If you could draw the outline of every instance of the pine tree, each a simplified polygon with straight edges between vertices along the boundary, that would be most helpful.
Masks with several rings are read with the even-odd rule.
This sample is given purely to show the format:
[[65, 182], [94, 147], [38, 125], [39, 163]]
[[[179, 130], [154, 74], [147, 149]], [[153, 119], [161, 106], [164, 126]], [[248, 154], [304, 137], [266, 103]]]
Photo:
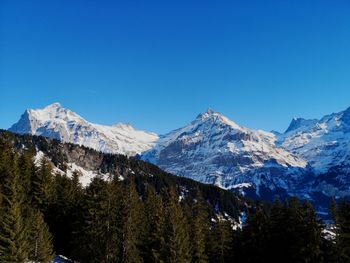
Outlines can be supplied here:
[[342, 200], [338, 206], [336, 215], [337, 239], [337, 247], [339, 259], [342, 262], [350, 262], [350, 203], [344, 200]]
[[35, 262], [47, 263], [51, 262], [53, 256], [52, 237], [49, 231], [48, 227], [44, 221], [43, 214], [39, 211], [34, 210], [28, 219], [30, 223], [28, 231], [29, 233], [29, 247], [30, 245], [29, 254], [29, 259]]
[[168, 236], [169, 256], [167, 262], [174, 263], [180, 262], [184, 263], [191, 262], [191, 257], [189, 237], [189, 230], [188, 223], [185, 217], [177, 194], [175, 190], [171, 188], [170, 193], [169, 201], [168, 201], [166, 214], [167, 218], [167, 232]]
[[[166, 211], [163, 194], [161, 194], [155, 201], [156, 203], [154, 207], [154, 220], [152, 226], [152, 230], [150, 238], [151, 238], [151, 249], [153, 261], [159, 263], [165, 263], [169, 255], [168, 249], [166, 227], [167, 220], [166, 215]], [[145, 210], [148, 211], [150, 210]]]
[[3, 152], [1, 158], [3, 162], [1, 166], [0, 174], [1, 180], [1, 197], [2, 195], [1, 212], [2, 216], [0, 224], [0, 262], [9, 263], [20, 263], [26, 261], [28, 254], [28, 248], [26, 226], [23, 217], [23, 190], [20, 184], [17, 156], [11, 150]]
[[54, 183], [52, 172], [52, 167], [48, 160], [44, 156], [40, 161], [40, 166], [36, 173], [34, 173], [31, 180], [32, 184], [31, 195], [33, 199], [32, 201], [34, 205], [38, 207], [43, 210], [47, 208], [51, 200], [53, 194], [54, 186], [53, 181]]
[[315, 210], [310, 202], [306, 201], [300, 208], [301, 210], [301, 214], [302, 218], [300, 222], [301, 227], [302, 231], [302, 242], [300, 254], [300, 258], [308, 262], [323, 262], [323, 257], [321, 249], [323, 236], [322, 235], [322, 230], [323, 226], [317, 218]]
[[29, 206], [31, 201], [30, 192], [30, 191], [32, 187], [32, 179], [35, 174], [35, 166], [33, 161], [32, 160], [32, 155], [27, 152], [25, 152], [19, 156], [19, 171], [21, 180], [21, 184], [22, 184], [25, 197], [24, 201], [28, 207]]
[[192, 245], [193, 255], [193, 262], [200, 263], [204, 263], [208, 262], [207, 249], [207, 243], [209, 227], [208, 220], [208, 214], [205, 201], [203, 198], [202, 193], [197, 189], [196, 201], [193, 206], [193, 216], [192, 223], [193, 235], [192, 233], [193, 241]]
[[222, 221], [218, 220], [212, 227], [210, 234], [210, 253], [209, 251], [210, 258], [210, 262], [219, 262], [217, 263], [231, 262], [233, 256], [232, 252], [233, 246], [233, 233], [232, 229], [231, 222], [227, 221]]
[[81, 212], [81, 206], [82, 202], [83, 190], [78, 180], [74, 180], [75, 171], [72, 179], [67, 177], [66, 175], [56, 174], [53, 179], [53, 187], [50, 202], [43, 212], [45, 220], [54, 238], [53, 242], [57, 253], [65, 255], [69, 257], [72, 251], [72, 233], [74, 229], [74, 226]]
[[120, 231], [121, 218], [117, 211], [121, 201], [114, 193], [119, 193], [121, 192], [109, 183], [97, 178], [95, 178], [86, 190], [86, 194], [82, 200], [82, 214], [78, 221], [75, 223], [76, 229], [73, 236], [73, 248], [74, 246], [73, 257], [83, 262], [102, 263], [117, 262], [117, 258], [120, 257], [120, 252], [119, 241], [121, 238]]
[[125, 196], [126, 196], [124, 205], [125, 209], [125, 221], [123, 235], [124, 233], [123, 244], [123, 263], [136, 263], [143, 262], [141, 255], [140, 247], [142, 247], [143, 215], [143, 207], [138, 193], [136, 190], [136, 186], [132, 177], [126, 189]]
[[254, 213], [249, 213], [247, 218], [246, 223], [240, 235], [237, 252], [240, 259], [246, 262], [267, 262], [266, 255], [268, 251], [267, 246], [268, 246], [269, 234], [268, 232], [269, 228], [269, 219], [267, 214], [262, 207], [258, 207]]
[[122, 249], [123, 225], [124, 221], [123, 214], [124, 213], [123, 192], [120, 182], [115, 180], [107, 185], [108, 189], [108, 199], [106, 220], [107, 224], [106, 235], [106, 263], [115, 262], [119, 262], [122, 257]]
[[281, 260], [288, 255], [287, 247], [285, 242], [288, 242], [288, 237], [285, 233], [286, 224], [290, 224], [286, 217], [286, 209], [287, 209], [279, 199], [276, 199], [270, 211], [268, 229], [269, 233], [269, 237], [265, 244], [267, 247], [266, 256], [270, 262], [277, 262]]
[[270, 227], [269, 229], [271, 238], [268, 242], [268, 249], [269, 261], [276, 262], [276, 261], [291, 262], [322, 262], [323, 258], [320, 249], [321, 249], [322, 241], [321, 226], [317, 220], [315, 212], [310, 203], [301, 204], [297, 198], [291, 198], [282, 205], [279, 201], [275, 203], [272, 209], [270, 219]]
[[157, 262], [157, 258], [154, 252], [158, 247], [160, 241], [160, 237], [158, 236], [157, 229], [157, 224], [160, 222], [156, 222], [161, 218], [158, 218], [158, 212], [160, 203], [158, 199], [161, 199], [157, 195], [154, 187], [150, 185], [146, 185], [144, 206], [145, 208], [145, 230], [144, 228], [145, 238], [144, 246], [142, 249], [143, 258], [145, 262]]

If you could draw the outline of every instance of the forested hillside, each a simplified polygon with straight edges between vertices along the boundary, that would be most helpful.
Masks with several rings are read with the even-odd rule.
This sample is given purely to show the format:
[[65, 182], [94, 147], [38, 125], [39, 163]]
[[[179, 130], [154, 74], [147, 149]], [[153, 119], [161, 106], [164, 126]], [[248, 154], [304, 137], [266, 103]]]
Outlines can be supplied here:
[[[60, 142], [42, 137], [16, 135], [2, 130], [0, 137], [0, 262], [50, 262], [54, 254], [62, 254], [78, 262], [182, 262], [349, 262], [350, 258], [350, 205], [344, 201], [332, 207], [336, 225], [336, 239], [329, 240], [324, 237], [322, 223], [318, 220], [311, 204], [293, 199], [283, 202], [277, 201], [273, 204], [257, 203], [225, 190], [168, 174], [153, 165], [121, 155], [103, 154], [90, 149]], [[85, 186], [81, 186], [81, 177], [86, 176], [80, 171], [69, 171], [71, 163], [96, 172], [97, 176]], [[44, 153], [38, 161], [38, 152]]]

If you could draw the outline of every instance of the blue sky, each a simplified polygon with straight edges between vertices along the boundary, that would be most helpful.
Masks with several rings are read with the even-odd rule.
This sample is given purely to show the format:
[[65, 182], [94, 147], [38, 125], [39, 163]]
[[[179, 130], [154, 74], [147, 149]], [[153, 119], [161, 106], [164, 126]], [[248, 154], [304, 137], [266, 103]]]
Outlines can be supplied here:
[[28, 1], [2, 0], [0, 6], [0, 128], [7, 128], [16, 121], [26, 108], [38, 108], [57, 101], [91, 121], [103, 124], [112, 124], [116, 122], [129, 122], [138, 128], [163, 133], [183, 125], [190, 121], [199, 113], [210, 107], [222, 113], [241, 125], [268, 130], [285, 130], [293, 116], [316, 118], [328, 113], [340, 111], [350, 106], [350, 1], [343, 0], [239, 1], [87, 1]]

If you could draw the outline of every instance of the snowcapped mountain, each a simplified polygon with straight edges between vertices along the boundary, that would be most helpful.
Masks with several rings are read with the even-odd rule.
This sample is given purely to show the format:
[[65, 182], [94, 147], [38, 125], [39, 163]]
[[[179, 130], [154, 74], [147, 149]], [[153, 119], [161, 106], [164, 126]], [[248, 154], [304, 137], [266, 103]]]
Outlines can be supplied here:
[[75, 113], [62, 107], [58, 102], [41, 109], [33, 110], [27, 109], [18, 122], [8, 129], [14, 133], [39, 135], [89, 147], [107, 153], [119, 153], [131, 156], [141, 154], [141, 159], [155, 164], [167, 171], [182, 177], [186, 177], [209, 184], [214, 184], [226, 189], [236, 190], [261, 197], [271, 194], [282, 193], [317, 199], [316, 195], [327, 196], [350, 196], [350, 121], [350, 108], [344, 111], [328, 115], [318, 120], [312, 119], [294, 118], [286, 131], [282, 133], [248, 129], [237, 124], [221, 114], [210, 109], [199, 115], [190, 124], [159, 137], [153, 133], [136, 130], [128, 124], [118, 124], [111, 126], [106, 126], [90, 123]]
[[258, 130], [253, 130], [240, 126], [219, 113], [209, 110], [201, 114], [193, 121], [187, 125], [171, 132], [160, 138], [155, 147], [142, 155], [142, 159], [153, 163], [165, 170], [180, 176], [188, 177], [198, 181], [217, 185], [223, 188], [230, 189], [249, 187], [255, 188], [258, 194], [261, 186], [271, 190], [282, 189], [291, 189], [303, 180], [304, 172], [307, 168], [307, 162], [275, 144], [275, 134]]
[[292, 128], [288, 128], [284, 134], [277, 135], [277, 144], [289, 151], [308, 161], [316, 176], [310, 192], [317, 192], [329, 197], [336, 196], [349, 196], [350, 194], [350, 128], [350, 107], [346, 110], [328, 115], [318, 120], [302, 120], [298, 125], [294, 125], [296, 121], [294, 119], [291, 124]]
[[308, 162], [314, 169], [317, 174], [327, 172], [332, 166], [342, 166], [350, 164], [350, 107], [347, 110], [325, 116], [319, 120], [293, 119], [289, 127], [284, 134], [277, 136], [277, 144], [289, 151], [308, 161]]
[[145, 151], [153, 147], [154, 143], [159, 138], [156, 134], [148, 132], [136, 130], [130, 125], [121, 123], [111, 126], [107, 126], [90, 123], [77, 114], [63, 107], [58, 103], [54, 103], [42, 109], [35, 110], [31, 109], [26, 110], [17, 123], [12, 126], [9, 130], [16, 133], [25, 134], [39, 135], [92, 148], [96, 150], [108, 153], [118, 153], [128, 155], [134, 155]]

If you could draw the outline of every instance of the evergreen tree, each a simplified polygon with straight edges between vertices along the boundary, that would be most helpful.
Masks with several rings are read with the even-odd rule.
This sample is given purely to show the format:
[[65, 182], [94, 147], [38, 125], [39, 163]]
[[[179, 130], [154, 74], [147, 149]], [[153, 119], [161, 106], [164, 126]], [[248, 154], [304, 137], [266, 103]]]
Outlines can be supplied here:
[[1, 213], [2, 217], [0, 223], [0, 262], [9, 263], [20, 263], [25, 261], [28, 256], [28, 248], [26, 226], [23, 217], [23, 208], [22, 206], [24, 201], [23, 190], [20, 184], [18, 164], [18, 156], [9, 149], [1, 154], [2, 163], [0, 173], [1, 181], [1, 201], [2, 199], [1, 208]]
[[117, 262], [117, 258], [120, 257], [120, 247], [117, 242], [122, 238], [117, 235], [121, 232], [118, 228], [122, 219], [118, 217], [118, 213], [115, 211], [120, 203], [122, 201], [113, 194], [121, 192], [115, 188], [111, 188], [111, 184], [98, 178], [95, 178], [86, 190], [86, 194], [82, 200], [82, 215], [76, 223], [73, 238], [73, 248], [74, 246], [73, 257], [83, 262], [102, 263]]
[[125, 201], [124, 205], [125, 211], [125, 221], [123, 235], [124, 233], [123, 244], [123, 263], [136, 263], [143, 262], [142, 255], [140, 249], [142, 247], [143, 227], [143, 207], [138, 193], [136, 190], [136, 186], [134, 180], [131, 178], [129, 183], [126, 189], [125, 196]]
[[53, 194], [54, 188], [52, 171], [52, 167], [49, 161], [44, 157], [40, 161], [40, 166], [36, 173], [34, 173], [31, 179], [32, 187], [31, 191], [31, 195], [33, 199], [33, 204], [38, 207], [43, 211], [47, 208], [50, 203]]
[[160, 204], [160, 196], [158, 198], [154, 187], [150, 185], [146, 185], [145, 198], [144, 204], [145, 210], [145, 230], [144, 228], [145, 238], [144, 246], [142, 249], [143, 258], [145, 262], [159, 262], [159, 256], [156, 256], [156, 253], [154, 253], [159, 247], [159, 242], [161, 242], [161, 238], [158, 234], [157, 228], [158, 226], [159, 220], [158, 216], [159, 206], [164, 204]]
[[217, 263], [231, 262], [233, 255], [232, 251], [233, 245], [233, 233], [232, 229], [231, 222], [227, 221], [228, 220], [223, 221], [218, 219], [218, 222], [214, 223], [210, 232], [210, 250], [209, 254], [210, 262], [219, 262]]
[[323, 237], [322, 230], [323, 226], [320, 221], [317, 217], [315, 210], [310, 202], [306, 201], [300, 208], [301, 210], [301, 214], [302, 218], [300, 222], [303, 235], [302, 236], [302, 242], [300, 254], [300, 259], [304, 259], [306, 263], [307, 262], [323, 262], [323, 257], [321, 249], [323, 240], [322, 242]]
[[[159, 263], [165, 263], [169, 255], [168, 248], [167, 240], [166, 225], [167, 225], [166, 210], [163, 194], [162, 194], [157, 198], [156, 203], [154, 209], [154, 220], [152, 225], [151, 240], [151, 248], [153, 259], [152, 261]], [[145, 210], [148, 211], [150, 210]]]
[[184, 263], [191, 262], [191, 255], [189, 237], [189, 230], [188, 223], [185, 217], [177, 194], [175, 190], [171, 188], [169, 198], [166, 209], [167, 223], [167, 227], [166, 232], [168, 236], [169, 257], [167, 262], [174, 263], [180, 262]]
[[192, 244], [193, 256], [193, 262], [198, 263], [204, 263], [208, 262], [207, 249], [207, 245], [209, 226], [208, 214], [206, 204], [201, 192], [197, 189], [196, 201], [193, 206], [192, 229], [193, 235], [192, 233], [193, 240]]
[[57, 253], [70, 256], [72, 251], [71, 250], [72, 234], [74, 230], [74, 226], [80, 214], [83, 192], [83, 190], [78, 180], [73, 179], [78, 175], [74, 171], [72, 180], [65, 175], [58, 174], [54, 176], [54, 188], [50, 203], [45, 210], [45, 220], [47, 223], [53, 236], [53, 242]]
[[342, 200], [338, 206], [336, 214], [337, 239], [337, 247], [339, 259], [340, 262], [350, 262], [350, 203], [344, 200]]
[[248, 262], [267, 262], [267, 257], [268, 249], [267, 249], [269, 237], [269, 219], [267, 214], [262, 207], [258, 207], [253, 214], [249, 214], [245, 225], [240, 236], [239, 242], [237, 245], [237, 250], [238, 258], [243, 261]]
[[28, 219], [30, 223], [29, 228], [29, 243], [30, 247], [29, 252], [29, 259], [35, 262], [46, 263], [50, 263], [53, 257], [52, 237], [49, 231], [48, 227], [44, 221], [43, 214], [39, 211], [32, 211], [30, 216]]
[[322, 262], [323, 260], [320, 249], [322, 242], [321, 226], [316, 218], [316, 215], [310, 203], [308, 203], [301, 205], [298, 199], [292, 198], [282, 206], [280, 202], [276, 202], [273, 207], [271, 212], [269, 232], [270, 231], [271, 238], [268, 242], [268, 251], [269, 261], [300, 262]]
[[29, 206], [32, 200], [31, 199], [30, 193], [32, 186], [32, 179], [35, 174], [35, 165], [32, 159], [32, 155], [27, 152], [24, 152], [24, 153], [20, 155], [18, 163], [19, 167], [19, 171], [22, 185], [25, 197], [24, 201], [28, 207]]
[[107, 185], [108, 189], [108, 205], [106, 218], [107, 224], [106, 239], [106, 263], [115, 262], [120, 262], [122, 257], [122, 246], [123, 228], [124, 220], [123, 215], [124, 211], [123, 194], [123, 190], [119, 181], [115, 180]]

